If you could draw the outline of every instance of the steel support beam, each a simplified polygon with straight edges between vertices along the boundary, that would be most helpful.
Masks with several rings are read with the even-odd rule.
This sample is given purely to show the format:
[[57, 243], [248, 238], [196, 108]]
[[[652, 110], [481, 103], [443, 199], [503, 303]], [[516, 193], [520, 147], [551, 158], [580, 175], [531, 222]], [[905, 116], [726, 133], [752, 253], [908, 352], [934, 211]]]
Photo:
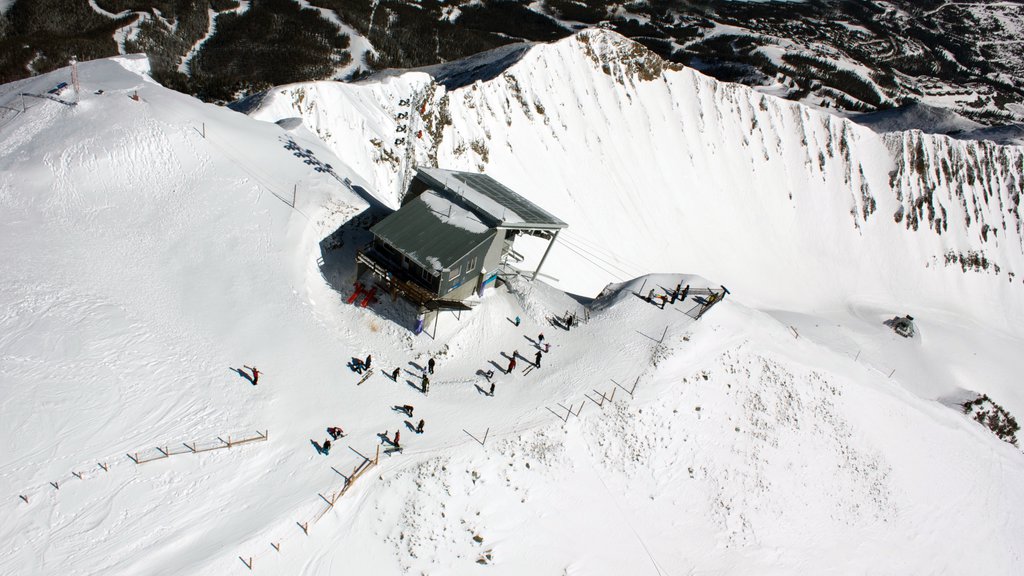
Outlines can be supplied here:
[[553, 245], [556, 240], [560, 230], [556, 230], [550, 241], [548, 246], [540, 262], [531, 279], [531, 281], [536, 279]]

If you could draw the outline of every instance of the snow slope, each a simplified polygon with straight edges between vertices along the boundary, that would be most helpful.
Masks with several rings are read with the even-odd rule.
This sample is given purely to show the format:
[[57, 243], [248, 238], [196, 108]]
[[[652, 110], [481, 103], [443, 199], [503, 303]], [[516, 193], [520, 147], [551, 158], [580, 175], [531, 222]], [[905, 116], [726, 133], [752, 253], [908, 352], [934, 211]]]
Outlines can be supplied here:
[[[1021, 170], [998, 163], [1020, 151], [917, 134], [886, 137], [680, 70], [642, 81], [651, 62], [612, 35], [586, 35], [527, 52], [503, 74], [447, 93], [422, 72], [392, 75], [353, 86], [321, 84], [277, 90], [254, 119], [162, 88], [147, 78], [145, 60], [128, 57], [83, 63], [78, 106], [27, 97], [28, 111], [0, 116], [0, 248], [5, 274], [0, 293], [0, 486], [7, 498], [0, 528], [2, 574], [220, 574], [256, 572], [266, 574], [568, 574], [1017, 573], [1021, 570], [1024, 455], [947, 405], [949, 395], [977, 389], [1022, 414], [1018, 281], [1006, 281], [1020, 250], [1008, 202]], [[394, 204], [407, 163], [394, 147], [397, 102], [411, 94], [409, 109], [428, 103], [405, 134], [425, 133], [408, 153], [453, 168], [479, 165], [569, 223], [572, 235], [545, 268], [555, 283], [578, 290], [652, 271], [695, 271], [704, 277], [656, 273], [609, 286], [589, 308], [590, 320], [569, 333], [551, 326], [547, 318], [582, 306], [550, 284], [522, 282], [486, 294], [469, 314], [446, 314], [418, 338], [407, 331], [412, 310], [385, 298], [367, 309], [344, 304], [354, 275], [351, 254], [365, 235], [367, 202], [341, 182]], [[695, 299], [660, 309], [632, 294], [676, 285], [727, 286], [734, 292], [697, 322], [687, 314]], [[890, 219], [898, 206], [913, 206], [925, 188], [950, 215], [963, 197], [972, 223], [950, 216], [945, 229], [922, 216], [916, 229]], [[268, 441], [135, 465], [126, 455], [250, 435], [269, 429]], [[348, 473], [399, 427], [405, 452], [386, 455], [329, 510], [321, 498], [340, 490]], [[967, 273], [932, 261], [936, 249], [979, 247], [1001, 265], [1001, 273]], [[20, 108], [20, 92], [41, 93], [67, 75], [61, 71], [0, 88], [0, 105]], [[909, 310], [917, 316], [921, 337], [903, 341], [880, 321]], [[362, 386], [344, 364], [371, 352], [378, 370]], [[332, 424], [349, 432], [326, 457], [312, 449]], [[412, 403], [427, 432], [416, 436], [392, 406]], [[528, 370], [540, 331], [553, 346], [540, 369]], [[417, 387], [428, 356], [439, 362], [427, 397]], [[848, 212], [864, 203], [859, 182], [869, 181], [876, 213]], [[245, 363], [263, 371], [257, 387], [231, 370]], [[992, 228], [1004, 217], [1008, 231], [979, 239], [979, 219]], [[486, 369], [496, 370], [496, 396], [482, 394]], [[919, 157], [930, 167], [957, 156], [956, 167], [916, 170]], [[514, 350], [522, 356], [513, 375], [500, 373]], [[401, 367], [397, 382], [380, 373]]]
[[[450, 90], [433, 82], [429, 74], [410, 72], [357, 84], [315, 83], [286, 86], [270, 91], [254, 117], [271, 120], [297, 115], [333, 149], [397, 203], [405, 173], [418, 164], [485, 171], [569, 223], [569, 232], [550, 256], [561, 271], [583, 257], [594, 263], [558, 277], [556, 285], [592, 297], [609, 281], [626, 279], [648, 271], [697, 270], [747, 294], [751, 304], [812, 310], [844, 305], [851, 293], [860, 299], [904, 302], [922, 307], [961, 307], [964, 292], [991, 303], [1020, 307], [1024, 246], [1018, 209], [1024, 171], [1023, 149], [982, 142], [962, 142], [913, 132], [879, 135], [851, 122], [736, 85], [722, 84], [688, 69], [672, 69], [643, 48], [609, 31], [590, 31], [550, 45], [534, 47], [489, 80]], [[983, 254], [991, 264], [979, 273], [949, 273], [945, 255]], [[403, 111], [411, 112], [406, 143], [398, 145], [398, 116]], [[998, 305], [980, 312], [997, 324], [1004, 317]], [[867, 257], [885, 252], [884, 261]]]

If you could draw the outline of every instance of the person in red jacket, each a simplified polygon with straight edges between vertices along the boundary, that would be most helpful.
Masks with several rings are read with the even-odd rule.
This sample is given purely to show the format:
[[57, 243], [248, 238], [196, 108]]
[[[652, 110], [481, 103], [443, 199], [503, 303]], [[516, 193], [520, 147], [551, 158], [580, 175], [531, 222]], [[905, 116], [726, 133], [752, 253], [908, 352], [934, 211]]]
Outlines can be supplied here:
[[257, 385], [260, 372], [254, 367], [244, 366], [244, 368], [247, 368], [252, 371], [252, 376], [251, 380], [253, 385]]
[[396, 448], [400, 448], [400, 431], [398, 430], [397, 429], [393, 440], [392, 443], [395, 447]]

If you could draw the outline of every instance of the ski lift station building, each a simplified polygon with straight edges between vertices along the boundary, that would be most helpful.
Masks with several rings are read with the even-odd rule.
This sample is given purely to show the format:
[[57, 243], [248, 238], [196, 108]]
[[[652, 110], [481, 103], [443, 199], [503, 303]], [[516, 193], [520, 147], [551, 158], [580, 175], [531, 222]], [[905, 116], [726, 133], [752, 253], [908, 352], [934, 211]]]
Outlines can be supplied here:
[[560, 230], [567, 227], [565, 223], [487, 175], [434, 168], [418, 168], [400, 208], [372, 227], [373, 242], [357, 253], [357, 272], [360, 276], [369, 269], [392, 295], [400, 293], [422, 310], [467, 309], [462, 301], [475, 293], [480, 294], [498, 279], [499, 271], [509, 258], [518, 258], [512, 248], [515, 238], [521, 235], [531, 235], [547, 240], [548, 245], [533, 277], [539, 272]]

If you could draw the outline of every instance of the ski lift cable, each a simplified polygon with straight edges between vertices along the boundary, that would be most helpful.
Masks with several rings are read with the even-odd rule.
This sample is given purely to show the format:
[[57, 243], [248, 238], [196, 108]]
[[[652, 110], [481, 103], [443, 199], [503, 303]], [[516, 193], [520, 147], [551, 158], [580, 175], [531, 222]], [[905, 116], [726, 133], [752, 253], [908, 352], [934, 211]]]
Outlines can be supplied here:
[[608, 250], [598, 243], [588, 238], [577, 233], [572, 232], [566, 229], [563, 233], [567, 234], [570, 240], [595, 252], [599, 252], [606, 260], [615, 262], [621, 264], [628, 265], [628, 262], [624, 262], [612, 252]]
[[585, 256], [587, 260], [592, 262], [604, 269], [608, 271], [615, 271], [615, 276], [628, 277], [634, 277], [636, 276], [620, 267], [606, 260], [582, 247], [571, 242], [563, 242], [563, 245], [571, 249], [578, 255]]
[[609, 274], [612, 278], [618, 282], [624, 282], [625, 280], [621, 272], [622, 271], [616, 271], [610, 270], [599, 262], [592, 258], [587, 254], [580, 251], [568, 243], [562, 243], [562, 245], [585, 261], [590, 263], [599, 269]]
[[611, 271], [606, 268], [586, 255], [578, 251], [573, 247], [566, 243], [560, 244], [569, 250], [579, 256], [584, 260], [594, 265], [594, 266], [607, 273], [618, 282], [624, 282], [625, 280], [617, 273]]
[[635, 274], [630, 271], [599, 255], [595, 254], [586, 248], [577, 244], [575, 241], [567, 240], [562, 244], [576, 249], [577, 253], [582, 252], [587, 254], [594, 260], [600, 261], [602, 263], [607, 266], [618, 270], [619, 274], [630, 278], [639, 276], [643, 274]]
[[562, 232], [569, 237], [564, 239], [577, 245], [580, 249], [584, 249], [605, 261], [605, 262], [618, 268], [630, 276], [635, 277], [643, 275], [644, 273], [624, 262], [612, 253], [598, 245], [597, 243], [576, 234], [571, 234], [566, 230]]

